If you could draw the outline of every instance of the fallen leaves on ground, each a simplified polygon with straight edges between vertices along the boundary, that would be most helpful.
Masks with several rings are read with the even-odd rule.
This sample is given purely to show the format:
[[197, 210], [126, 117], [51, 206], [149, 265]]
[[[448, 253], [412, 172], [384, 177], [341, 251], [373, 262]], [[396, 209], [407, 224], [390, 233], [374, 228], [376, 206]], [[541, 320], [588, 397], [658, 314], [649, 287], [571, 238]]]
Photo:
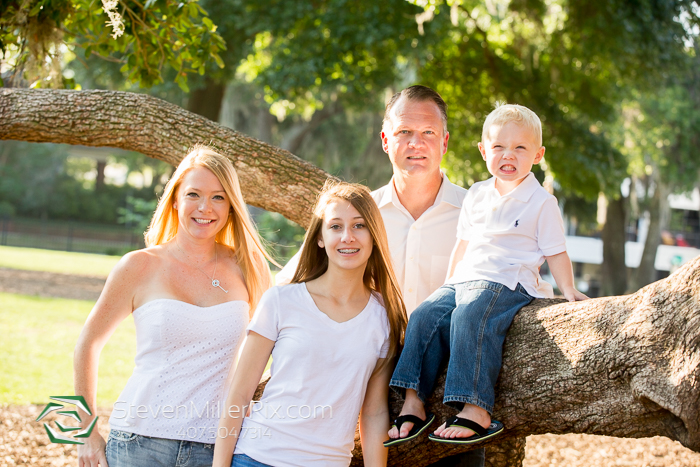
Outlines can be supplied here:
[[[680, 443], [661, 437], [641, 439], [628, 439], [576, 434], [560, 435], [544, 435], [528, 437], [524, 467], [613, 467], [622, 466], [655, 467], [700, 467], [700, 455], [683, 447]], [[77, 466], [77, 448], [73, 445], [51, 444], [43, 426], [44, 421], [50, 422], [57, 418], [52, 413], [39, 423], [34, 421], [45, 406], [37, 405], [1, 405], [0, 413], [0, 467], [21, 466], [52, 467]], [[98, 427], [103, 436], [107, 437], [108, 429], [109, 408], [100, 408], [97, 412], [100, 417]]]

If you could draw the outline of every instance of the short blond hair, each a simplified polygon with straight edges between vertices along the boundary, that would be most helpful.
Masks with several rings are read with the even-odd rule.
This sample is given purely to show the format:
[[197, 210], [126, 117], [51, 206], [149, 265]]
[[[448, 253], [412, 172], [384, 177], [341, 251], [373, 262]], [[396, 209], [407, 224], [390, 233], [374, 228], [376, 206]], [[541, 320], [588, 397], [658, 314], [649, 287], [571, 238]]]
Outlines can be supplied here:
[[497, 125], [502, 126], [508, 123], [512, 122], [525, 127], [534, 135], [539, 147], [542, 146], [542, 127], [540, 119], [535, 112], [526, 107], [516, 104], [509, 104], [498, 102], [493, 110], [487, 117], [484, 123], [482, 133], [482, 143], [487, 140], [488, 131], [492, 125]]

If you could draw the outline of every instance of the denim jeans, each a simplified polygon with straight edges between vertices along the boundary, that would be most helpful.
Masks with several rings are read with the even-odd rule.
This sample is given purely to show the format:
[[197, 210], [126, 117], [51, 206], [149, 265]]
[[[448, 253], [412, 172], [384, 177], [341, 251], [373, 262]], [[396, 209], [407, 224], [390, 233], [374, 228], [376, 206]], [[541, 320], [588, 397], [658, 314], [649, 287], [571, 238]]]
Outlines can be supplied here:
[[499, 374], [502, 360], [502, 347], [508, 329], [516, 313], [533, 299], [519, 283], [513, 291], [501, 284], [484, 280], [447, 284], [437, 290], [411, 314], [407, 327], [404, 346], [390, 383], [395, 390], [414, 389], [424, 403], [432, 391], [443, 359], [449, 357], [443, 402], [461, 411], [464, 403], [475, 405], [492, 413], [495, 400], [494, 388]]
[[232, 460], [231, 467], [273, 467], [271, 466], [257, 461], [244, 454], [234, 454]]
[[173, 467], [211, 467], [213, 460], [214, 445], [188, 441], [154, 438], [117, 430], [111, 430], [106, 448], [106, 456], [109, 467], [150, 467], [154, 466]]

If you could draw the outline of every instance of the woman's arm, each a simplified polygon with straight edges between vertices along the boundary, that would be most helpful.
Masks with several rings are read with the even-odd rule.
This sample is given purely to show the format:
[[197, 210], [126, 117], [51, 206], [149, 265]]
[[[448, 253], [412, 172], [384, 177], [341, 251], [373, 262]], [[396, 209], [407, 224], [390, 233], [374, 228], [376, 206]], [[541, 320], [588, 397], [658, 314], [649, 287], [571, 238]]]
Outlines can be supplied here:
[[215, 444], [213, 467], [229, 467], [244, 417], [267, 364], [275, 342], [251, 331], [248, 335], [230, 387], [217, 432], [217, 440]]
[[[138, 273], [143, 270], [146, 256], [137, 251], [122, 258], [109, 275], [102, 293], [88, 317], [79, 337], [74, 352], [74, 393], [84, 397], [91, 410], [96, 411], [96, 398], [99, 356], [105, 344], [116, 328], [132, 311], [132, 304], [135, 287], [139, 280]], [[97, 429], [93, 429], [90, 437], [85, 440], [85, 445], [78, 445], [78, 467], [95, 467], [99, 464], [103, 467], [107, 467], [105, 455], [105, 442]], [[81, 424], [83, 428], [87, 427], [95, 416], [94, 412], [92, 417], [84, 414]]]
[[369, 380], [364, 400], [360, 414], [360, 434], [364, 463], [366, 467], [386, 466], [388, 450], [382, 443], [388, 439], [387, 433], [390, 426], [388, 403], [389, 384], [394, 365], [384, 359], [380, 359], [376, 368]]

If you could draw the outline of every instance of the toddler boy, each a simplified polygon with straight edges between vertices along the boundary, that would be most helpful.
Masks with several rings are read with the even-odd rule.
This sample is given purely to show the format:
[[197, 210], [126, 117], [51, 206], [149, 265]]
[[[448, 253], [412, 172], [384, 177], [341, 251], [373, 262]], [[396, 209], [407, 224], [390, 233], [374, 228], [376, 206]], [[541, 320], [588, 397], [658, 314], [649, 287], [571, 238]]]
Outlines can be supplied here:
[[502, 348], [506, 333], [516, 313], [536, 297], [553, 298], [553, 288], [539, 276], [539, 268], [546, 259], [559, 288], [569, 302], [588, 298], [575, 289], [571, 262], [566, 252], [564, 229], [556, 198], [545, 191], [531, 172], [532, 165], [540, 162], [544, 155], [540, 120], [534, 112], [520, 105], [499, 105], [485, 120], [479, 149], [493, 177], [470, 188], [464, 201], [458, 225], [458, 241], [452, 253], [446, 284], [435, 292], [412, 313], [407, 328], [404, 347], [390, 383], [396, 391], [405, 390], [405, 402], [400, 415], [394, 422], [385, 447], [405, 442], [419, 436], [434, 421], [434, 415], [425, 413], [424, 403], [432, 391], [443, 356], [449, 356], [443, 403], [461, 411], [429, 435], [431, 440], [449, 443], [470, 444], [491, 438], [504, 430], [503, 424], [490, 420], [495, 398], [494, 389], [502, 362]]

